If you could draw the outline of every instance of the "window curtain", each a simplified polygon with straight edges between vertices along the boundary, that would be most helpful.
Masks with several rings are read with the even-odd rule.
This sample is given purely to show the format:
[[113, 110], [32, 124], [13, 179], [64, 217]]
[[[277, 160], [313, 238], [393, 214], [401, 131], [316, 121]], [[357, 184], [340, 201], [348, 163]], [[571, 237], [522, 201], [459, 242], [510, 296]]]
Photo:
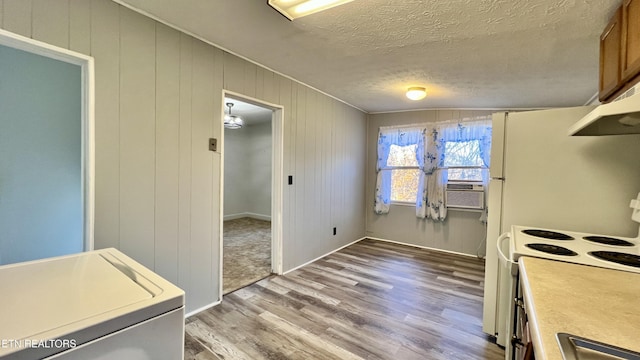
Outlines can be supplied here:
[[483, 163], [486, 168], [482, 172], [483, 180], [482, 182], [486, 189], [490, 180], [489, 175], [490, 160], [492, 141], [492, 122], [490, 118], [486, 118], [478, 122], [476, 126], [482, 128], [477, 132], [480, 137], [480, 153]]
[[448, 175], [447, 170], [442, 168], [444, 160], [444, 144], [441, 133], [442, 129], [440, 125], [435, 124], [423, 131], [423, 140], [425, 144], [424, 148], [423, 157], [424, 166], [419, 179], [419, 188], [416, 206], [416, 216], [419, 218], [429, 218], [438, 221], [442, 221], [446, 218], [447, 210], [444, 201], [444, 188], [445, 190]]
[[391, 145], [405, 146], [417, 144], [416, 154], [416, 158], [420, 167], [422, 167], [424, 142], [421, 129], [417, 128], [380, 128], [379, 133], [377, 151], [377, 158], [376, 169], [377, 175], [374, 205], [374, 210], [376, 214], [385, 214], [389, 212], [391, 199], [391, 170], [387, 164], [390, 151]]
[[[419, 186], [419, 194], [416, 206], [416, 216], [420, 218], [430, 218], [436, 221], [444, 221], [447, 215], [447, 208], [445, 202], [445, 194], [448, 177], [448, 172], [444, 165], [445, 146], [446, 142], [454, 141], [458, 142], [475, 140], [479, 140], [481, 156], [484, 166], [489, 167], [490, 163], [491, 133], [491, 120], [487, 117], [483, 117], [453, 122], [437, 123], [426, 129], [423, 133], [424, 143], [425, 143], [423, 157], [424, 164], [423, 171], [420, 175]], [[488, 184], [488, 170], [483, 170], [483, 184]]]

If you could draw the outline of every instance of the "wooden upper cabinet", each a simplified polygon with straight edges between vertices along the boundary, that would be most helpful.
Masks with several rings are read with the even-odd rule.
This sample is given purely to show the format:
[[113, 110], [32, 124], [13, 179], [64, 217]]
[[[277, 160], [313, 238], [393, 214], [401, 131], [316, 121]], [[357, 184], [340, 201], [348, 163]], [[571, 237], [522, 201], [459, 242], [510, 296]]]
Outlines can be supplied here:
[[[622, 17], [622, 8], [619, 8], [616, 13], [605, 28], [600, 38], [600, 65], [599, 88], [599, 99], [603, 102], [612, 94], [622, 86], [621, 75], [621, 61]], [[635, 0], [637, 4], [640, 0]]]
[[621, 50], [622, 82], [630, 80], [640, 72], [640, 0], [624, 0], [622, 7], [622, 35]]

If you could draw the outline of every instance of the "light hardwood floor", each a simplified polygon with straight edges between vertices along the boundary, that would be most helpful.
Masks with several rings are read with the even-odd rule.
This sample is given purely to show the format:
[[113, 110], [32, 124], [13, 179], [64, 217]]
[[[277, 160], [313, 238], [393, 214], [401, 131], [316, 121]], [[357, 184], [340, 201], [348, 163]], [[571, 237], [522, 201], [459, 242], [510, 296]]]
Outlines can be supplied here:
[[504, 351], [489, 341], [481, 329], [484, 262], [478, 259], [371, 240], [364, 240], [284, 276], [273, 276], [224, 296], [222, 304], [188, 319], [186, 329], [185, 359], [388, 359], [399, 360], [422, 359], [504, 359]]

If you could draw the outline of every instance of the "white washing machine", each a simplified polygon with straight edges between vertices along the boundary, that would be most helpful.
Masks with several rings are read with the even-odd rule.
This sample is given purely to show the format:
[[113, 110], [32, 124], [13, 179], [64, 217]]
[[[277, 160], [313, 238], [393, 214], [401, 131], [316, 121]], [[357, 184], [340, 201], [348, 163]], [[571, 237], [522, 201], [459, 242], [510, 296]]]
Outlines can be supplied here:
[[74, 255], [0, 266], [0, 360], [14, 359], [99, 360], [114, 359], [139, 360], [179, 360], [184, 358], [184, 291], [115, 249], [104, 249]]

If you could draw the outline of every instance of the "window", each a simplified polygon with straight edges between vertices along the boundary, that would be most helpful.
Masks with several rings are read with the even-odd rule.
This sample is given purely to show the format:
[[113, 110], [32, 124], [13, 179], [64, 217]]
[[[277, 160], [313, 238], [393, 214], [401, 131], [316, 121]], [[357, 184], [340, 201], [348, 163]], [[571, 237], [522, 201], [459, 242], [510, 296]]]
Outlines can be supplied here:
[[391, 202], [408, 202], [415, 203], [418, 189], [419, 175], [421, 171], [416, 156], [417, 144], [401, 146], [395, 144], [390, 146], [389, 156], [387, 160], [387, 165], [391, 170]]
[[468, 141], [446, 141], [444, 149], [444, 166], [448, 168], [448, 179], [451, 181], [482, 181], [482, 170], [485, 166], [481, 156], [480, 145], [480, 140], [470, 140]]
[[380, 214], [388, 212], [390, 203], [416, 203], [419, 191], [419, 181], [421, 177], [424, 148], [424, 128], [393, 128], [389, 127], [380, 130], [378, 143], [377, 173], [375, 211]]
[[381, 127], [378, 135], [374, 208], [375, 214], [385, 214], [389, 212], [391, 203], [415, 204], [417, 218], [429, 218], [439, 221], [446, 219], [446, 202], [445, 197], [447, 181], [486, 182], [491, 142], [491, 120], [486, 117], [479, 118], [456, 122], [442, 122], [406, 127]]

